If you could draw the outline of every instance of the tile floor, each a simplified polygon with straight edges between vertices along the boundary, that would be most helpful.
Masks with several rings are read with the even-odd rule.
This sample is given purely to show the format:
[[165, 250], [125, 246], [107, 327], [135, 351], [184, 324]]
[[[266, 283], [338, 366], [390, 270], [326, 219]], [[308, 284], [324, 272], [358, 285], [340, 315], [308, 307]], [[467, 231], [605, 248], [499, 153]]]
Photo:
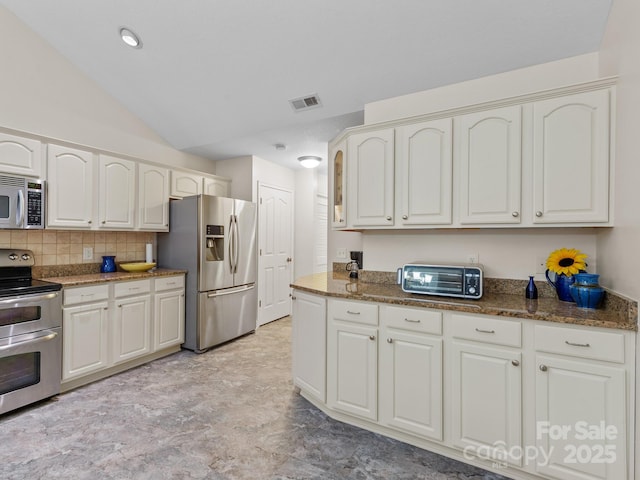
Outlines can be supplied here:
[[287, 318], [260, 328], [256, 334], [247, 336], [201, 355], [185, 351], [0, 417], [0, 479], [61, 479], [154, 479], [421, 479], [496, 480], [504, 478], [330, 419], [297, 394], [291, 383], [290, 335], [292, 322]]

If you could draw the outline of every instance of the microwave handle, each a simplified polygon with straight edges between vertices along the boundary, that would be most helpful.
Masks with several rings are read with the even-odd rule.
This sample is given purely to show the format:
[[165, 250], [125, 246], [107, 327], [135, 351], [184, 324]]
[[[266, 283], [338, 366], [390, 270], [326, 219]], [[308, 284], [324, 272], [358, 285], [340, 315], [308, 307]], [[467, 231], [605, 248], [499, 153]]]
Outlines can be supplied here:
[[25, 201], [24, 194], [23, 190], [18, 190], [18, 195], [16, 213], [16, 224], [18, 228], [23, 227], [24, 216], [25, 206]]

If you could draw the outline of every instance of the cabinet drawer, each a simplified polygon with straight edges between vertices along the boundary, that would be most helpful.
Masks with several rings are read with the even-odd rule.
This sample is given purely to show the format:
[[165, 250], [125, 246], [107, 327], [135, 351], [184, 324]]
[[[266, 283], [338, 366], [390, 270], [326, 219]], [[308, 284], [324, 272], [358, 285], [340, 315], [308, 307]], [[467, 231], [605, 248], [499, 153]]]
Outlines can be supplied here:
[[438, 335], [442, 334], [442, 313], [425, 309], [401, 307], [383, 305], [380, 308], [380, 314], [383, 324], [388, 327], [418, 332], [429, 333]]
[[91, 302], [99, 301], [108, 299], [109, 293], [108, 284], [101, 284], [99, 285], [95, 285], [83, 287], [76, 287], [64, 288], [63, 293], [63, 303], [65, 306]]
[[155, 291], [161, 291], [177, 289], [184, 288], [184, 276], [171, 276], [173, 277], [159, 278], [155, 278]]
[[619, 363], [625, 363], [625, 348], [624, 335], [620, 333], [595, 331], [586, 329], [555, 327], [535, 325], [535, 349], [539, 351], [612, 362]]
[[145, 293], [149, 293], [151, 289], [149, 284], [151, 283], [149, 279], [142, 280], [125, 282], [116, 283], [115, 286], [114, 294], [116, 298], [127, 296], [136, 295]]
[[328, 305], [329, 317], [335, 320], [341, 320], [377, 326], [378, 324], [378, 306], [374, 304], [359, 302], [343, 301], [330, 299]]
[[458, 315], [454, 314], [451, 316], [453, 337], [487, 343], [516, 347], [521, 347], [521, 324], [516, 321], [499, 320], [499, 319], [487, 317]]

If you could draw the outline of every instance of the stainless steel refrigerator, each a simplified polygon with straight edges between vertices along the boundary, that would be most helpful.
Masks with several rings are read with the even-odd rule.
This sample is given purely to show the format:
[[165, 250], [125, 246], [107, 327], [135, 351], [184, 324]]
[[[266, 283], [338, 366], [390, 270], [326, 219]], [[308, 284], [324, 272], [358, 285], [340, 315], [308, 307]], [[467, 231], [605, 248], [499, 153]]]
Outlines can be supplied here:
[[199, 352], [255, 330], [257, 318], [256, 257], [256, 204], [240, 200], [204, 195], [198, 195], [174, 201], [170, 203], [170, 233], [158, 233], [158, 266], [166, 268], [187, 269], [185, 308], [185, 341], [182, 347]]

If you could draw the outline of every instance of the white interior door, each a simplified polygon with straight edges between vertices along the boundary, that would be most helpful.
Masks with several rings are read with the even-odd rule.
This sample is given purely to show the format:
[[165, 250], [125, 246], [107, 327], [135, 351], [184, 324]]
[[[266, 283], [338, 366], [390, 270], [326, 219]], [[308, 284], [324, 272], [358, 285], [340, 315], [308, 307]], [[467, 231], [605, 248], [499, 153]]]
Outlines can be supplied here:
[[258, 283], [259, 294], [258, 309], [258, 326], [283, 317], [291, 313], [290, 285], [292, 278], [293, 266], [292, 262], [293, 240], [293, 215], [292, 192], [281, 188], [258, 184], [259, 200], [258, 212], [259, 220], [259, 250], [258, 260], [259, 264]]
[[315, 236], [313, 273], [327, 272], [328, 230], [327, 232], [328, 213], [328, 199], [326, 195], [318, 194], [316, 197], [316, 202], [314, 211], [315, 223], [314, 221]]

